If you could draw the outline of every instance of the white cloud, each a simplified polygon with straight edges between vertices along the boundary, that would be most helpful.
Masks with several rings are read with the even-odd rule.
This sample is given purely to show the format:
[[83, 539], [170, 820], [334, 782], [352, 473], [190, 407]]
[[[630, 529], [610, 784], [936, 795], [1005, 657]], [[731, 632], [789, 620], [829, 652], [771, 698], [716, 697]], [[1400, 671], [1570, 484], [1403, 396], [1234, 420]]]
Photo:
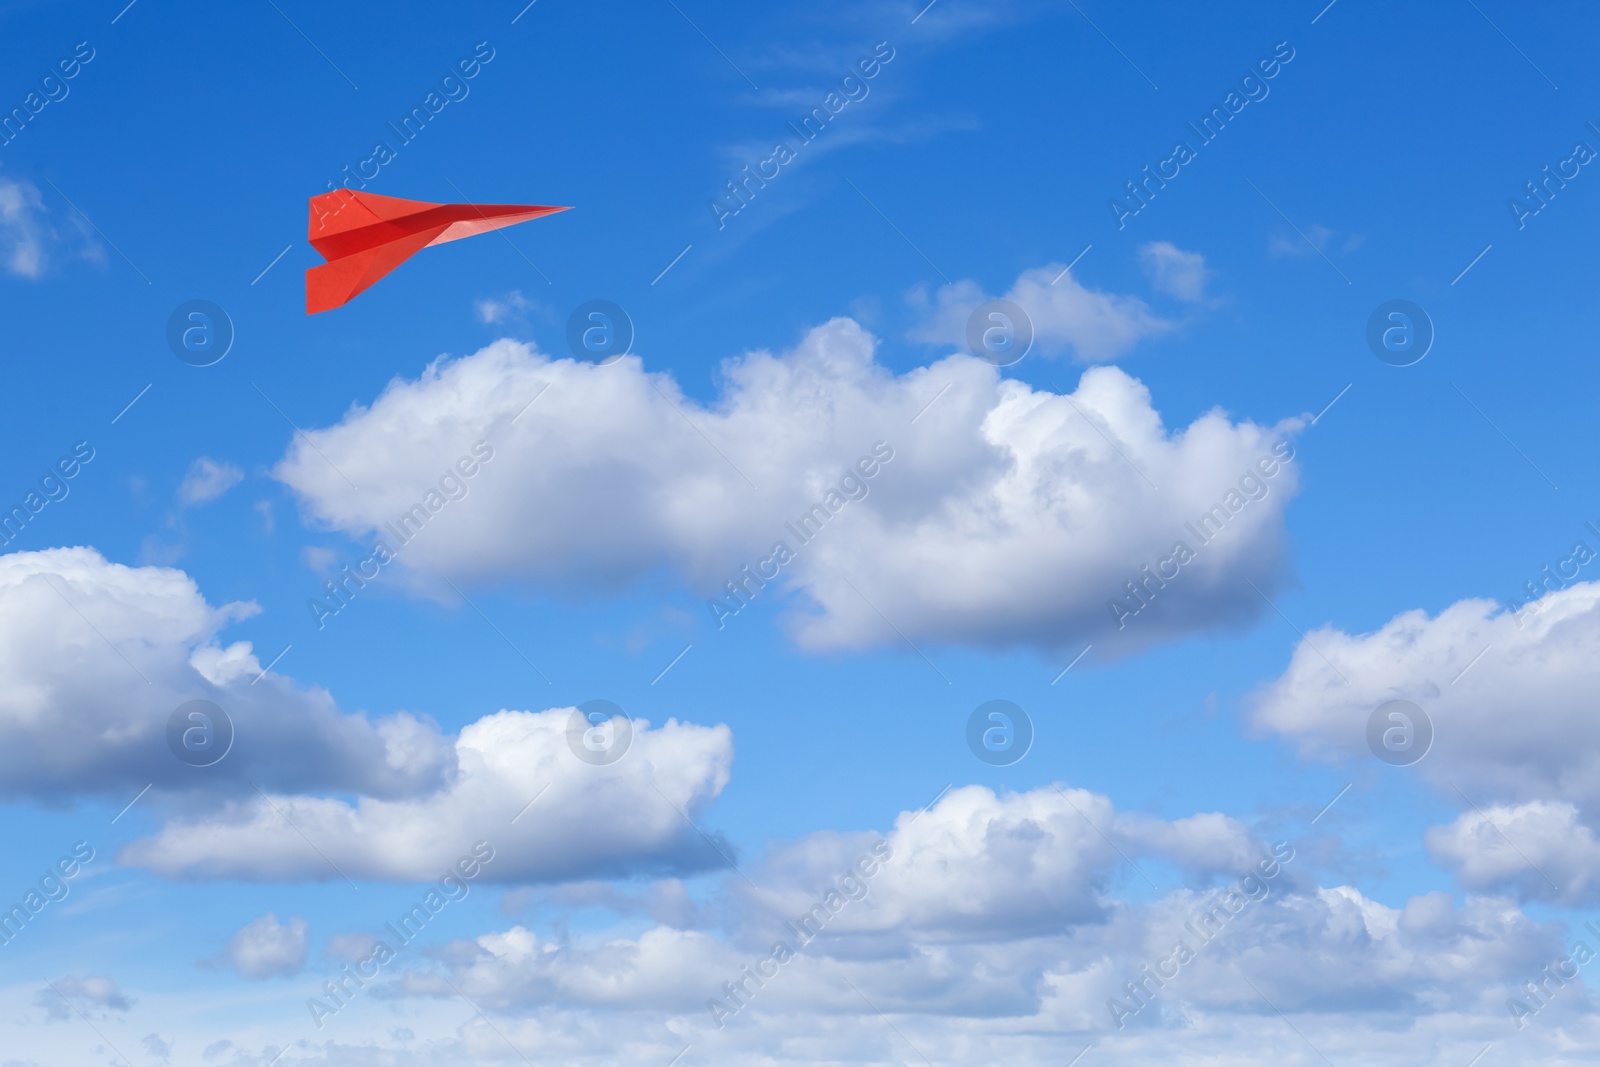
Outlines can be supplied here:
[[309, 938], [309, 924], [304, 918], [291, 917], [288, 922], [280, 924], [275, 914], [269, 912], [242, 926], [230, 937], [226, 949], [227, 960], [241, 976], [251, 979], [261, 979], [295, 974], [303, 968], [307, 957]]
[[1539, 600], [1541, 611], [1518, 618], [1485, 599], [1462, 600], [1431, 617], [1419, 609], [1398, 614], [1374, 633], [1351, 635], [1328, 626], [1311, 632], [1297, 647], [1284, 674], [1256, 696], [1255, 723], [1296, 740], [1303, 755], [1325, 759], [1370, 757], [1364, 734], [1370, 714], [1383, 702], [1399, 698], [1417, 703], [1432, 720], [1435, 736], [1432, 751], [1412, 768], [1455, 798], [1450, 782], [1470, 788], [1474, 801], [1564, 799], [1576, 804], [1591, 822], [1600, 812], [1600, 721], [1592, 714], [1592, 696], [1600, 687], [1600, 659], [1592, 652], [1600, 643], [1600, 583], [1578, 583]]
[[[46, 273], [53, 257], [67, 247], [67, 242], [51, 219], [38, 187], [31, 182], [0, 176], [0, 268], [17, 278], [38, 279]], [[78, 243], [74, 255], [99, 262], [104, 260], [104, 252], [93, 239], [90, 228], [76, 212], [66, 215], [67, 224]]]
[[300, 559], [306, 568], [320, 575], [328, 576], [335, 572], [335, 564], [340, 563], [340, 553], [330, 548], [313, 545], [307, 545], [301, 548]]
[[[875, 341], [852, 321], [840, 318], [813, 330], [789, 353], [754, 352], [723, 364], [724, 393], [707, 407], [689, 400], [669, 375], [648, 374], [635, 356], [605, 367], [548, 357], [526, 345], [502, 340], [468, 357], [434, 362], [417, 381], [394, 380], [370, 407], [355, 407], [341, 423], [295, 440], [275, 470], [315, 519], [358, 538], [394, 536], [384, 528], [427, 497], [474, 441], [487, 441], [494, 456], [463, 483], [466, 498], [444, 507], [400, 550], [399, 565], [423, 586], [510, 579], [559, 593], [618, 591], [665, 567], [700, 595], [726, 595], [724, 583], [769, 557], [780, 539], [796, 554], [778, 584], [803, 596], [789, 622], [802, 645], [815, 649], [901, 643], [879, 611], [914, 641], [1058, 648], [1089, 640], [1128, 647], [1255, 616], [1262, 604], [1243, 578], [1269, 591], [1286, 569], [1282, 512], [1299, 484], [1293, 463], [1276, 470], [1263, 499], [1241, 510], [1121, 633], [1109, 601], [1190, 535], [1184, 529], [1234, 490], [1297, 420], [1269, 428], [1211, 411], [1181, 430], [1167, 431], [1144, 385], [1114, 367], [1090, 368], [1069, 396], [1035, 390], [964, 354], [896, 376], [874, 361]], [[894, 457], [845, 487], [868, 497], [850, 505], [832, 488], [880, 440]], [[788, 527], [820, 501], [838, 511], [814, 538], [802, 543]]]
[[278, 881], [353, 879], [420, 882], [438, 878], [480, 839], [496, 854], [477, 877], [489, 882], [535, 882], [628, 875], [649, 868], [688, 871], [726, 863], [684, 819], [716, 797], [727, 783], [732, 756], [731, 733], [725, 726], [704, 727], [671, 720], [652, 730], [645, 719], [634, 719], [631, 746], [618, 762], [594, 766], [576, 757], [566, 735], [573, 708], [539, 712], [501, 711], [463, 728], [455, 743], [454, 775], [440, 790], [392, 801], [363, 796], [354, 801], [308, 795], [247, 798], [206, 814], [171, 820], [157, 835], [128, 844], [118, 861], [148, 868], [168, 877]]
[[243, 479], [243, 471], [234, 464], [218, 461], [202, 456], [193, 462], [179, 487], [178, 496], [181, 503], [187, 506], [208, 502], [218, 498]]
[[1203, 254], [1183, 251], [1168, 242], [1149, 242], [1140, 247], [1139, 254], [1141, 267], [1157, 291], [1186, 302], [1198, 302], [1204, 299], [1204, 291], [1208, 276]]
[[[8, 797], [45, 797], [89, 793], [128, 797], [152, 782], [158, 790], [184, 793], [199, 790], [254, 794], [250, 781], [264, 788], [356, 790], [388, 796], [430, 788], [445, 776], [450, 749], [435, 725], [403, 712], [374, 720], [340, 712], [329, 693], [318, 688], [299, 689], [281, 675], [265, 674], [247, 641], [223, 646], [217, 636], [228, 624], [258, 612], [252, 602], [211, 607], [186, 573], [163, 567], [129, 567], [109, 562], [89, 547], [0, 554], [0, 790]], [[180, 704], [207, 699], [225, 710], [241, 740], [209, 775], [176, 758], [165, 740], [169, 719]]]
[[481, 322], [491, 325], [497, 324], [514, 314], [527, 309], [533, 305], [520, 292], [514, 290], [499, 298], [486, 298], [475, 302], [475, 310]]
[[1331, 251], [1350, 253], [1360, 248], [1365, 242], [1365, 236], [1358, 234], [1345, 234], [1341, 241], [1339, 232], [1317, 223], [1309, 223], [1300, 231], [1275, 232], [1269, 236], [1268, 248], [1269, 258], [1307, 258]]
[[0, 257], [7, 271], [16, 276], [33, 279], [43, 275], [46, 265], [46, 247], [52, 232], [45, 220], [45, 208], [38, 188], [30, 183], [0, 177]]
[[[1034, 350], [1048, 355], [1070, 351], [1079, 362], [1095, 362], [1113, 359], [1140, 340], [1170, 331], [1174, 323], [1158, 318], [1140, 298], [1107, 293], [1084, 286], [1062, 264], [1054, 263], [1024, 271], [1002, 298], [1017, 304], [1030, 318], [1034, 335]], [[938, 288], [931, 300], [924, 291], [913, 292], [913, 303], [922, 309], [926, 321], [909, 334], [913, 340], [956, 346], [965, 352], [968, 318], [979, 305], [990, 299], [976, 282], [966, 280]]]
[[1594, 830], [1580, 821], [1576, 806], [1562, 802], [1533, 801], [1515, 805], [1493, 805], [1463, 813], [1455, 822], [1428, 831], [1427, 846], [1435, 863], [1454, 868], [1463, 885], [1478, 891], [1512, 891], [1524, 899], [1552, 900], [1578, 908], [1600, 902], [1600, 843]]
[[75, 1015], [71, 1001], [78, 1001], [89, 1007], [125, 1012], [132, 1007], [133, 1000], [120, 989], [115, 981], [107, 977], [90, 975], [82, 978], [71, 976], [57, 979], [37, 991], [36, 1004], [46, 1009], [47, 1014], [53, 1019], [68, 1019]]
[[[893, 854], [867, 882], [871, 891], [859, 905], [848, 908], [829, 927], [830, 932], [917, 932], [925, 937], [956, 940], [998, 940], [1029, 937], [1079, 924], [1103, 922], [1108, 917], [1110, 878], [1121, 858], [1151, 855], [1173, 862], [1200, 878], [1248, 870], [1262, 849], [1243, 824], [1213, 813], [1170, 822], [1115, 811], [1108, 798], [1081, 790], [1048, 788], [999, 796], [981, 785], [951, 789], [932, 810], [900, 815], [886, 840]], [[763, 916], [800, 916], [818, 901], [819, 891], [871, 848], [862, 836], [817, 833], [773, 854], [763, 868], [768, 879], [788, 888], [753, 895], [749, 903]]]

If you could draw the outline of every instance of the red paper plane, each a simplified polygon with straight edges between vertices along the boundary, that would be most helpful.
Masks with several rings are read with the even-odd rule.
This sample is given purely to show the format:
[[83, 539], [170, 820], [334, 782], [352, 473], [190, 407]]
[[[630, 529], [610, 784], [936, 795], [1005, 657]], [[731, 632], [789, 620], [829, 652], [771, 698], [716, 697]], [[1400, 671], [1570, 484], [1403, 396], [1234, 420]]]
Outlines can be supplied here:
[[560, 206], [439, 204], [375, 195], [343, 189], [310, 198], [308, 232], [309, 243], [329, 262], [306, 271], [307, 315], [343, 306], [424, 247], [449, 242], [568, 209]]

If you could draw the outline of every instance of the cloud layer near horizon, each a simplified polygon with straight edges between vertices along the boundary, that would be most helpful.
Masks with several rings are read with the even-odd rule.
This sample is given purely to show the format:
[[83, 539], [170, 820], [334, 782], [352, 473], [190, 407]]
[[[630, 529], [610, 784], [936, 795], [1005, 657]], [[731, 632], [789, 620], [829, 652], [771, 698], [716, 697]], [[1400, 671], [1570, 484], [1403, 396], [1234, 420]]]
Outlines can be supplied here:
[[[937, 1063], [1058, 1065], [1091, 1045], [1100, 1061], [1121, 1066], [1157, 1057], [1195, 1067], [1221, 1058], [1255, 1066], [1359, 1061], [1401, 1050], [1415, 1062], [1448, 1062], [1458, 1051], [1516, 1039], [1518, 1054], [1560, 1062], [1560, 1044], [1593, 1032], [1584, 989], [1568, 988], [1526, 1034], [1519, 1034], [1504, 1007], [1519, 985], [1565, 951], [1559, 927], [1534, 921], [1501, 896], [1424, 893], [1389, 907], [1347, 885], [1320, 885], [1294, 842], [1273, 842], [1218, 812], [1167, 820], [1117, 809], [1107, 796], [1063, 785], [1007, 794], [965, 785], [923, 811], [902, 811], [881, 834], [820, 832], [773, 845], [745, 868], [751, 880], [728, 870], [704, 908], [661, 908], [682, 889], [675, 880], [654, 883], [653, 920], [640, 924], [622, 907], [616, 923], [541, 934], [518, 920], [405, 958], [340, 1015], [337, 1027], [294, 1042], [283, 1060], [332, 1067], [376, 1061], [411, 1067], [465, 1059], [516, 1062], [516, 1049], [591, 1064], [669, 1060], [690, 1045], [697, 1062], [760, 1061], [800, 1065], [919, 1062], [917, 1047]], [[247, 1067], [256, 1052], [245, 1034], [214, 1047], [223, 1067]], [[346, 1035], [376, 1033], [399, 1010], [416, 1032], [350, 1043]], [[1159, 865], [1165, 883], [1148, 894], [1129, 862]], [[462, 1023], [461, 997], [484, 1012]], [[1136, 1012], [1130, 982], [1150, 993]], [[306, 994], [321, 996], [316, 975], [305, 976]], [[1253, 1034], [1247, 1051], [1238, 1051], [1240, 1030]], [[1193, 953], [1176, 965], [1179, 941]], [[793, 955], [775, 961], [780, 941]]]

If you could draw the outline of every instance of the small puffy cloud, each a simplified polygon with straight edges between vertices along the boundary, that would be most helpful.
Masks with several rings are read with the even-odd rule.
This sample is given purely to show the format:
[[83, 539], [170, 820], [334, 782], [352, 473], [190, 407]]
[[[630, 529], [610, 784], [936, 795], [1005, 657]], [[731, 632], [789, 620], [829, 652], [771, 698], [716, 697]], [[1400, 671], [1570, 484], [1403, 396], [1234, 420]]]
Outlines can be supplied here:
[[[1006, 940], [1108, 919], [1112, 877], [1125, 857], [1148, 855], [1167, 860], [1201, 881], [1249, 870], [1258, 857], [1270, 852], [1238, 821], [1213, 813], [1170, 822], [1116, 811], [1108, 797], [1077, 789], [1044, 788], [1003, 796], [976, 785], [951, 789], [933, 809], [901, 815], [880, 845], [863, 835], [814, 834], [769, 854], [762, 870], [764, 879], [784, 888], [741, 892], [759, 915], [801, 916], [844, 874], [855, 873], [868, 889], [859, 905], [846, 908], [829, 931], [916, 932], [925, 938]], [[876, 858], [874, 875], [866, 878], [854, 865], [861, 856]]]
[[42, 276], [46, 266], [46, 246], [50, 239], [50, 229], [45, 219], [45, 208], [38, 188], [30, 183], [0, 177], [0, 260], [7, 272], [15, 276], [32, 279]]
[[68, 1000], [78, 1002], [78, 1008], [91, 1007], [124, 1012], [131, 1008], [133, 1000], [121, 991], [114, 980], [107, 977], [90, 975], [81, 978], [70, 976], [55, 980], [37, 991], [36, 1002], [51, 1018], [64, 1019], [74, 1015], [73, 1006]]
[[670, 720], [655, 729], [643, 718], [634, 718], [631, 746], [614, 764], [595, 766], [577, 757], [567, 736], [573, 708], [538, 712], [502, 711], [466, 726], [455, 741], [455, 775], [438, 791], [390, 801], [363, 795], [355, 800], [307, 795], [248, 798], [196, 817], [172, 819], [158, 834], [126, 845], [118, 860], [174, 878], [233, 879], [263, 882], [351, 879], [426, 881], [440, 878], [481, 840], [493, 854], [475, 878], [496, 883], [541, 882], [630, 875], [641, 870], [693, 871], [727, 863], [684, 819], [716, 798], [728, 781], [732, 755], [731, 733], [726, 726], [706, 727]]
[[1185, 252], [1168, 242], [1149, 242], [1140, 247], [1139, 254], [1141, 267], [1155, 289], [1159, 292], [1185, 302], [1199, 302], [1204, 299], [1204, 291], [1208, 276], [1203, 255], [1195, 252]]
[[[1080, 362], [1103, 362], [1114, 358], [1141, 340], [1170, 331], [1174, 324], [1156, 316], [1140, 298], [1103, 292], [1082, 285], [1062, 264], [1055, 263], [1024, 271], [1001, 297], [1020, 306], [1032, 322], [1034, 350], [1047, 354], [1069, 352]], [[963, 281], [941, 287], [930, 297], [923, 291], [914, 292], [912, 299], [924, 314], [924, 323], [909, 333], [912, 340], [953, 345], [965, 351], [968, 321], [975, 308], [991, 299], [975, 281]]]
[[[1034, 389], [976, 358], [959, 354], [897, 376], [875, 361], [875, 340], [852, 320], [839, 319], [810, 331], [790, 353], [755, 352], [723, 364], [724, 393], [706, 406], [690, 400], [670, 375], [649, 373], [635, 356], [607, 366], [550, 358], [529, 345], [502, 340], [469, 357], [435, 362], [415, 381], [396, 380], [368, 407], [357, 406], [339, 424], [297, 437], [273, 472], [298, 494], [308, 515], [355, 538], [385, 538], [406, 515], [429, 526], [399, 551], [397, 567], [425, 591], [456, 583], [515, 581], [554, 593], [620, 592], [665, 569], [708, 600], [704, 621], [724, 626], [731, 578], [755, 594], [763, 574], [769, 600], [790, 592], [788, 624], [804, 648], [839, 649], [924, 640], [982, 646], [1128, 648], [1255, 617], [1264, 608], [1246, 578], [1268, 593], [1288, 571], [1283, 514], [1299, 482], [1289, 445], [1297, 420], [1268, 427], [1209, 411], [1186, 427], [1167, 429], [1144, 384], [1113, 367], [1090, 368], [1068, 395]], [[1194, 552], [1170, 583], [1145, 577], [1181, 540]], [[1154, 593], [1130, 622], [1111, 606], [1132, 580]], [[1202, 541], [1186, 529], [1209, 515], [1227, 529]], [[781, 543], [794, 558], [774, 564]], [[473, 476], [454, 474], [462, 456]]]
[[231, 936], [226, 947], [226, 959], [243, 978], [256, 979], [291, 975], [301, 971], [307, 957], [309, 938], [309, 924], [304, 918], [292, 917], [285, 923], [279, 923], [275, 914], [270, 912], [246, 924]]
[[300, 557], [306, 568], [320, 575], [328, 575], [334, 571], [341, 558], [340, 554], [333, 549], [322, 546], [308, 545], [301, 548]]
[[[53, 257], [67, 247], [67, 240], [52, 222], [38, 187], [30, 182], [0, 175], [0, 269], [16, 277], [38, 279], [46, 273]], [[69, 226], [78, 243], [75, 254], [81, 258], [103, 261], [103, 251], [94, 241], [85, 221], [75, 212], [67, 216]]]
[[1365, 235], [1349, 234], [1341, 236], [1337, 231], [1317, 223], [1309, 223], [1299, 231], [1275, 232], [1269, 236], [1268, 251], [1270, 258], [1306, 258], [1331, 251], [1350, 253], [1360, 248], [1366, 241]]
[[243, 471], [234, 464], [218, 461], [202, 456], [193, 462], [179, 487], [178, 496], [181, 503], [187, 507], [208, 502], [218, 498], [243, 479]]
[[481, 322], [490, 325], [498, 324], [512, 315], [526, 310], [533, 305], [519, 291], [514, 290], [498, 298], [486, 298], [475, 302], [475, 310]]
[[1515, 892], [1522, 899], [1553, 901], [1575, 907], [1591, 906], [1600, 901], [1600, 840], [1593, 829], [1580, 821], [1577, 809], [1570, 803], [1537, 801], [1514, 805], [1494, 805], [1467, 811], [1451, 824], [1430, 829], [1426, 838], [1429, 852], [1435, 863], [1454, 869], [1462, 884], [1475, 891]]
[[1434, 727], [1433, 748], [1413, 769], [1436, 784], [1446, 798], [1460, 802], [1450, 782], [1470, 789], [1474, 801], [1566, 800], [1577, 806], [1591, 825], [1600, 817], [1600, 721], [1593, 713], [1593, 695], [1600, 687], [1600, 583], [1577, 583], [1541, 598], [1536, 611], [1517, 616], [1486, 599], [1461, 600], [1431, 617], [1421, 610], [1404, 611], [1370, 634], [1350, 634], [1328, 626], [1309, 633], [1297, 647], [1285, 672], [1254, 697], [1254, 723], [1295, 741], [1304, 755], [1321, 759], [1371, 758], [1365, 734], [1369, 717], [1380, 704], [1393, 699], [1409, 700], [1424, 710]]

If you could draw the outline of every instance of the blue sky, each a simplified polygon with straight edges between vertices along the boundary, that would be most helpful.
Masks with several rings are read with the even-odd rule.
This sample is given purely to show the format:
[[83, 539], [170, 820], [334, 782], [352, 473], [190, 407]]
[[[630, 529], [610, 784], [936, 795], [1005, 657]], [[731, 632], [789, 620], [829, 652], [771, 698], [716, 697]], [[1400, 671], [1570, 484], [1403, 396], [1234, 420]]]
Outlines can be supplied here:
[[[0, 551], [2, 901], [16, 900], [80, 840], [96, 855], [0, 952], [0, 1064], [428, 1064], [443, 1062], [1067, 1063], [1085, 1062], [1387, 1063], [1574, 1063], [1598, 1033], [1586, 972], [1542, 1003], [1518, 988], [1564, 957], [1600, 898], [1592, 717], [1600, 601], [1586, 566], [1518, 617], [1524, 583], [1600, 541], [1600, 484], [1583, 432], [1595, 381], [1586, 317], [1600, 119], [1587, 48], [1596, 16], [1578, 5], [1249, 5], [1224, 15], [1099, 3], [788, 5], [506, 3], [337, 11], [277, 0], [200, 13], [142, 0], [129, 4], [5, 3], [0, 110], [24, 109], [0, 150], [0, 296], [8, 354], [0, 503], [19, 506], [64, 457], [93, 453]], [[363, 191], [424, 201], [561, 204], [574, 210], [420, 253], [341, 309], [304, 314], [305, 202], [360, 166], [381, 139], [394, 150]], [[1224, 940], [1119, 1028], [1124, 979], [1171, 948], [1167, 932], [1288, 840], [1296, 856]], [[315, 1019], [322, 983], [479, 839], [497, 850], [471, 888], [333, 1019]], [[882, 838], [899, 857], [744, 1009], [721, 987]], [[319, 623], [307, 603], [480, 440], [494, 456], [349, 605]], [[894, 454], [738, 614], [719, 620], [709, 602], [880, 441]], [[1109, 603], [1281, 441], [1294, 457], [1122, 627]], [[173, 707], [212, 699], [239, 725], [234, 750], [212, 768], [182, 766], [163, 740]], [[1390, 698], [1415, 702], [1436, 726], [1435, 748], [1411, 767], [1385, 766], [1362, 740], [1368, 713]], [[563, 739], [571, 708], [597, 698], [647, 722], [615, 765], [586, 766]], [[1037, 337], [1023, 361], [997, 369], [967, 351], [966, 318], [990, 298], [1021, 306]], [[623, 307], [636, 333], [630, 355], [605, 367], [570, 358], [568, 316], [597, 298]], [[1021, 705], [1036, 733], [1024, 759], [996, 768], [967, 749], [968, 714], [993, 698]], [[225, 358], [197, 368], [168, 349], [168, 317], [191, 299], [221, 306], [236, 336]], [[1422, 307], [1436, 335], [1420, 363], [1393, 367], [1367, 346], [1368, 317], [1397, 298]], [[1123, 189], [1182, 140], [1194, 153], [1134, 214]], [[732, 214], [726, 187], [783, 141], [794, 154]], [[434, 92], [437, 112], [408, 143], [391, 127]], [[1208, 144], [1189, 127], [1220, 106], [1233, 116]], [[790, 126], [818, 106], [833, 114], [808, 144]]]

